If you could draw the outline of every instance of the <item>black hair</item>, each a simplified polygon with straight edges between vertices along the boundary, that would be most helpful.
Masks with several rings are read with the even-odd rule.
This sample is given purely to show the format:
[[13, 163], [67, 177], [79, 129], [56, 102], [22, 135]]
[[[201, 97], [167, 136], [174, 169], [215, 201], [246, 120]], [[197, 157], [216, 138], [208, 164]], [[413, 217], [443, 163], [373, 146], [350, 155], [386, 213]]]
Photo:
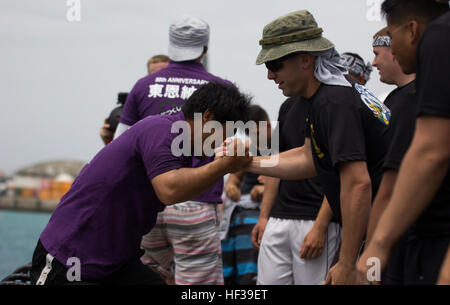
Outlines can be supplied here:
[[445, 13], [449, 10], [449, 3], [439, 3], [434, 0], [386, 0], [382, 3], [381, 10], [388, 21], [397, 22], [403, 22], [407, 18], [416, 18], [426, 23], [427, 24], [440, 16]]
[[269, 119], [269, 117], [267, 113], [261, 106], [254, 104], [249, 107], [249, 120], [257, 122], [262, 121], [268, 121]]
[[194, 119], [194, 113], [204, 113], [208, 108], [214, 115], [214, 120], [224, 124], [227, 121], [241, 121], [246, 122], [248, 119], [250, 107], [251, 99], [249, 96], [242, 93], [234, 86], [214, 82], [210, 82], [196, 90], [187, 101], [183, 104], [182, 109], [186, 119]]
[[[249, 107], [249, 113], [248, 120], [256, 122], [257, 124], [261, 121], [269, 121], [269, 117], [267, 113], [261, 106], [257, 105], [254, 104]], [[244, 130], [247, 135], [249, 134], [250, 130], [246, 128], [245, 130]]]

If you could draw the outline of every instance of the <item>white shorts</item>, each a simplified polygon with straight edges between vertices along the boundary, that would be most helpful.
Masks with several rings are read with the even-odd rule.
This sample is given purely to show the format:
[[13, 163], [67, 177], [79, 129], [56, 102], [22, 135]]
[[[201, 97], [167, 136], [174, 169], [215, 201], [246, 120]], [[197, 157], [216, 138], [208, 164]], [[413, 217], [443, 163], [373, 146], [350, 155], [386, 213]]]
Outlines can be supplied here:
[[320, 285], [325, 279], [333, 259], [339, 248], [340, 240], [340, 225], [336, 223], [330, 223], [328, 227], [327, 236], [323, 251], [320, 257], [313, 259], [300, 259], [300, 250], [304, 238], [312, 228], [315, 222], [311, 220], [299, 220], [274, 218], [270, 217], [264, 232], [260, 247], [258, 261], [258, 285], [287, 285], [291, 284], [302, 285]]

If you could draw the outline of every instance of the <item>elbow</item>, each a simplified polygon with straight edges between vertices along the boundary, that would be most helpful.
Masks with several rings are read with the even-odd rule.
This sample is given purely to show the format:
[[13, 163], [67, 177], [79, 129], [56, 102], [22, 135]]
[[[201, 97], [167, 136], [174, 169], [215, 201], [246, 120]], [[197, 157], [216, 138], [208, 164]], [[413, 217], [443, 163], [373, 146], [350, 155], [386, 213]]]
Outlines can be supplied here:
[[341, 187], [341, 198], [342, 202], [352, 202], [352, 206], [357, 205], [361, 207], [366, 206], [370, 207], [372, 196], [372, 192], [371, 179], [365, 162], [361, 161], [356, 161], [352, 162], [341, 163], [339, 166]]
[[370, 181], [360, 181], [354, 184], [345, 192], [345, 189], [341, 189], [341, 210], [343, 222], [347, 222], [350, 219], [358, 219], [363, 222], [367, 225], [369, 220], [369, 216], [371, 211], [372, 191], [371, 185]]
[[371, 193], [371, 180], [369, 176], [362, 178], [357, 180], [355, 183], [355, 190], [365, 193]]
[[153, 178], [151, 181], [152, 186], [157, 199], [165, 205], [172, 205], [182, 201], [183, 195], [187, 191], [183, 191], [183, 188], [179, 185], [181, 184], [179, 179], [177, 179], [178, 173], [174, 170], [167, 173], [165, 173]]
[[352, 192], [357, 192], [361, 194], [367, 194], [371, 193], [372, 185], [371, 177], [370, 176], [368, 171], [365, 167], [363, 168], [359, 168], [351, 173], [350, 175], [345, 175], [344, 179], [341, 175], [341, 180], [348, 188], [352, 190]]
[[[368, 209], [370, 210], [371, 203], [372, 197], [372, 189], [370, 177], [366, 179], [362, 177], [358, 179], [353, 181], [348, 189], [348, 194], [341, 194], [341, 200], [344, 202], [350, 202], [354, 209], [358, 210], [358, 211], [362, 212]], [[344, 189], [340, 191], [346, 191]]]
[[424, 163], [433, 165], [436, 167], [447, 167], [449, 164], [449, 160], [448, 153], [447, 155], [444, 151], [427, 149], [423, 150], [421, 155], [420, 158]]
[[169, 198], [167, 199], [166, 199], [163, 201], [161, 202], [165, 205], [168, 206], [178, 203], [174, 201], [176, 200], [173, 200]]
[[366, 194], [371, 193], [371, 189], [372, 187], [371, 182], [371, 178], [368, 172], [367, 171], [365, 172], [360, 172], [356, 174], [350, 176], [346, 176], [345, 180], [341, 175], [342, 191], [348, 190], [352, 193]]
[[163, 204], [167, 206], [175, 204], [174, 203], [169, 196], [163, 195], [165, 196], [158, 196], [158, 198]]
[[355, 202], [362, 207], [369, 207], [370, 209], [370, 205], [372, 198], [372, 188], [370, 176], [366, 178], [363, 178], [356, 181], [353, 188], [353, 192], [361, 199]]
[[172, 205], [178, 203], [176, 196], [176, 193], [172, 188], [168, 187], [160, 191], [156, 194], [158, 198], [163, 204], [167, 206]]

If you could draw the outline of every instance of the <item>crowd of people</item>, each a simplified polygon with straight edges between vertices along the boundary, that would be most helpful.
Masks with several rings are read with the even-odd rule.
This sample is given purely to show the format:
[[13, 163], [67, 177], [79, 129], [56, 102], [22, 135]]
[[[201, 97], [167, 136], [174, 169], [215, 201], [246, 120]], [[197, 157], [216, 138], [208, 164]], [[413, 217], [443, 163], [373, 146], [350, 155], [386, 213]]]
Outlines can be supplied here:
[[[388, 25], [372, 35], [373, 60], [368, 64], [355, 52], [339, 53], [332, 42], [323, 36], [323, 30], [307, 10], [294, 11], [275, 19], [264, 27], [256, 64], [266, 64], [268, 79], [274, 82], [287, 98], [279, 107], [278, 126], [271, 126], [269, 116], [232, 82], [209, 73], [202, 62], [208, 51], [210, 25], [198, 18], [184, 14], [170, 24], [168, 54], [154, 56], [147, 63], [148, 75], [138, 80], [128, 95], [118, 126], [114, 131], [106, 120], [99, 132], [105, 146], [83, 169], [57, 207], [39, 239], [32, 261], [32, 279], [34, 284], [110, 284], [251, 285], [381, 284], [385, 285], [450, 284], [450, 73], [450, 16], [448, 0], [385, 0], [381, 8]], [[206, 127], [213, 122], [219, 123], [221, 140], [226, 138], [227, 122], [266, 122], [244, 130], [243, 135], [215, 143], [215, 155], [196, 148], [211, 145], [212, 129]], [[365, 87], [374, 68], [378, 69], [381, 82], [397, 86], [382, 102]], [[80, 261], [80, 278], [68, 277], [68, 260], [75, 257]], [[174, 143], [187, 149], [189, 154], [174, 154]], [[268, 146], [272, 154], [263, 153]], [[278, 162], [268, 164], [275, 157]]]

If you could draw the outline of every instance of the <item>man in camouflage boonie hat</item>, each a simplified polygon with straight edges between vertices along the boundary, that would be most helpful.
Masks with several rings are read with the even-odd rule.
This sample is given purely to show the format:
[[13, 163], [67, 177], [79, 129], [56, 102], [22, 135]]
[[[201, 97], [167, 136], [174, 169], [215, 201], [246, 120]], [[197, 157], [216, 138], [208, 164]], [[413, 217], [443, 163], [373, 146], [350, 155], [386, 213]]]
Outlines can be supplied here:
[[[368, 224], [372, 200], [378, 189], [383, 171], [383, 163], [389, 143], [389, 139], [387, 131], [391, 112], [369, 90], [349, 77], [346, 70], [340, 63], [340, 55], [326, 38], [322, 37], [322, 30], [309, 12], [302, 10], [285, 15], [269, 23], [264, 29], [260, 43], [262, 48], [255, 63], [267, 65], [267, 78], [274, 81], [287, 97], [299, 97], [288, 110], [283, 108], [283, 115], [288, 118], [290, 113], [299, 109], [298, 103], [305, 103], [306, 107], [301, 111], [306, 112], [305, 133], [299, 128], [290, 131], [287, 135], [281, 133], [281, 138], [293, 137], [295, 132], [301, 137], [305, 136], [303, 146], [278, 155], [278, 163], [271, 167], [261, 166], [261, 157], [255, 157], [247, 170], [256, 174], [277, 177], [284, 179], [308, 179], [317, 176], [328, 202], [324, 201], [315, 219], [315, 224], [309, 233], [297, 230], [295, 234], [289, 234], [303, 240], [301, 253], [305, 253], [303, 247], [308, 247], [314, 251], [318, 249], [324, 250], [322, 255], [313, 259], [303, 257], [303, 264], [318, 262], [321, 256], [326, 256], [331, 244], [318, 229], [324, 227], [329, 237], [332, 226], [329, 222], [334, 219], [342, 225], [342, 233], [338, 230], [342, 241], [339, 253], [339, 259], [333, 267], [331, 260], [325, 260], [326, 266], [321, 265], [328, 273], [322, 271], [317, 273], [326, 284], [343, 284], [352, 283], [352, 277], [356, 275], [356, 262]], [[272, 263], [289, 255], [272, 246], [267, 251]], [[262, 239], [262, 244], [271, 238], [269, 234]], [[258, 283], [269, 284], [260, 280], [260, 270], [258, 270]], [[264, 249], [260, 246], [260, 258], [264, 253]], [[295, 121], [302, 116], [291, 116]], [[263, 203], [261, 211], [266, 208]], [[287, 275], [281, 274], [280, 279]]]
[[[323, 29], [318, 26], [313, 16], [307, 10], [301, 10], [283, 16], [273, 21], [264, 27], [263, 36], [259, 43], [262, 47], [255, 64], [260, 64], [264, 63], [270, 72], [276, 72], [281, 69], [283, 62], [287, 60], [294, 61], [298, 54], [309, 54], [314, 70], [315, 80], [329, 85], [352, 86], [343, 75], [348, 73], [345, 67], [340, 64], [340, 56], [330, 41], [322, 36]], [[285, 96], [297, 96], [308, 95], [301, 86], [304, 81], [300, 71], [296, 70], [297, 72], [285, 70], [286, 81], [281, 80], [283, 76], [279, 75], [280, 81], [284, 83], [280, 88]], [[273, 76], [268, 75], [271, 80]]]
[[286, 15], [276, 19], [264, 27], [263, 34], [263, 38], [258, 42], [262, 47], [256, 61], [258, 65], [266, 62], [275, 60], [292, 53], [301, 51], [308, 52], [312, 52], [325, 51], [333, 48], [335, 46], [330, 41], [322, 36], [323, 29], [319, 27], [313, 16], [307, 10], [301, 10]]
[[[337, 253], [340, 240], [340, 226], [335, 220], [329, 224], [332, 214], [328, 208], [329, 214], [323, 213], [318, 217], [319, 212], [324, 200], [322, 188], [317, 179], [308, 179], [289, 181], [282, 179], [277, 186], [271, 186], [274, 182], [270, 180], [265, 183], [265, 197], [271, 197], [273, 192], [276, 197], [274, 205], [269, 213], [265, 213], [265, 207], [261, 211], [259, 219], [252, 232], [254, 243], [259, 246], [258, 269], [257, 283], [264, 285], [284, 285], [288, 284], [303, 285], [319, 285], [323, 282], [333, 259]], [[258, 57], [257, 64], [275, 61], [300, 51], [320, 52], [332, 49], [333, 45], [330, 41], [322, 37], [322, 29], [318, 27], [312, 15], [306, 11], [298, 11], [277, 19], [265, 27], [263, 33], [263, 38], [260, 42], [263, 48]], [[303, 145], [304, 139], [300, 135], [305, 132], [306, 127], [304, 121], [308, 107], [306, 103], [301, 102], [296, 98], [292, 98], [285, 101], [280, 109], [289, 109], [289, 111], [280, 111], [280, 145], [283, 151]], [[285, 95], [290, 96], [298, 92], [297, 88], [291, 87], [292, 83], [297, 84], [302, 83], [300, 79], [296, 77], [297, 68], [292, 70], [285, 71], [289, 79], [284, 78], [280, 85]]]

